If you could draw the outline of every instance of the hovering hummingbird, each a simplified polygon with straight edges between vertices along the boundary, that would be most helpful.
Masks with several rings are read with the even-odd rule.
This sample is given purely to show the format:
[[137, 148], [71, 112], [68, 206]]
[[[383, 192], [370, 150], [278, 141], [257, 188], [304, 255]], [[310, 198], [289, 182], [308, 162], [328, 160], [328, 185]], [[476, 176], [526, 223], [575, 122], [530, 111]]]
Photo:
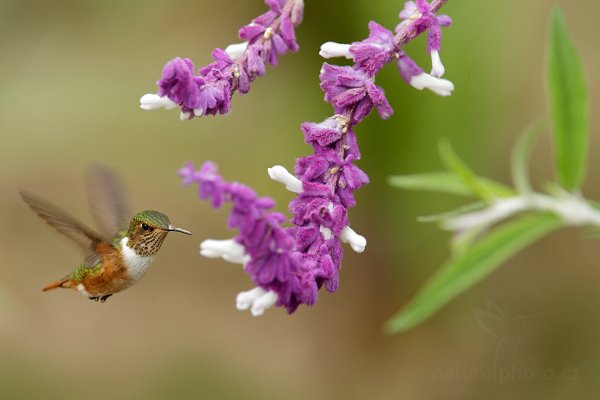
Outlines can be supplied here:
[[116, 176], [105, 167], [95, 166], [90, 168], [87, 181], [88, 198], [92, 212], [103, 234], [97, 233], [64, 212], [38, 197], [22, 191], [21, 195], [26, 204], [51, 226], [75, 242], [85, 253], [84, 261], [69, 274], [59, 280], [44, 287], [41, 291], [47, 291], [57, 288], [72, 288], [92, 300], [103, 302], [112, 295], [128, 288], [139, 281], [150, 267], [167, 234], [172, 231], [192, 235], [189, 231], [174, 227], [167, 216], [157, 211], [148, 210], [136, 213], [127, 225], [127, 219], [130, 215], [127, 210], [126, 201]]

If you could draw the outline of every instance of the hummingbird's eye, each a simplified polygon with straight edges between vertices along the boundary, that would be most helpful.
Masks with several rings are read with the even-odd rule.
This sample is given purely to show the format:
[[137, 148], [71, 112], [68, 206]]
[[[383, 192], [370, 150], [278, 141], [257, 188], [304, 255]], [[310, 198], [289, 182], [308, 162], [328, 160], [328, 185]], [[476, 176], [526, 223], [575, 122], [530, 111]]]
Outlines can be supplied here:
[[141, 223], [143, 224], [141, 226], [143, 230], [147, 231], [151, 228], [145, 223]]

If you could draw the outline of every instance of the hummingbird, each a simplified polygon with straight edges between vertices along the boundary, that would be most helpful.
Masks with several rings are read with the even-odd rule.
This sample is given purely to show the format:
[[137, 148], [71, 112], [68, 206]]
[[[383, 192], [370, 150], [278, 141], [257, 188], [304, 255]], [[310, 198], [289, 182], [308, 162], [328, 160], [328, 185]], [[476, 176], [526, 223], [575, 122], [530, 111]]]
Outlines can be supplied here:
[[103, 303], [111, 296], [128, 288], [138, 282], [148, 270], [168, 233], [177, 232], [192, 235], [189, 231], [173, 226], [166, 215], [158, 211], [148, 210], [138, 212], [127, 222], [128, 210], [121, 186], [115, 174], [105, 167], [95, 165], [89, 169], [87, 182], [88, 198], [93, 215], [101, 230], [101, 234], [89, 228], [73, 217], [37, 196], [21, 191], [21, 197], [28, 206], [51, 226], [77, 244], [84, 253], [84, 260], [70, 273], [42, 288], [43, 292], [59, 288], [68, 288], [73, 289], [92, 300]]

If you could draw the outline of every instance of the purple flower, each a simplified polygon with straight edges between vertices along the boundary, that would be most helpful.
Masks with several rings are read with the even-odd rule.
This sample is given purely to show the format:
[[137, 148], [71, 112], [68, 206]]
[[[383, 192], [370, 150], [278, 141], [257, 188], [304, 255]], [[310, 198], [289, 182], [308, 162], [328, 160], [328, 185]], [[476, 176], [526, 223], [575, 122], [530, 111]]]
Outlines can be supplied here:
[[450, 81], [443, 79], [424, 73], [422, 69], [409, 57], [403, 53], [399, 57], [397, 63], [398, 69], [403, 79], [409, 84], [419, 90], [426, 88], [441, 96], [449, 96], [454, 89], [454, 85]]
[[281, 19], [280, 28], [281, 32], [281, 36], [286, 45], [291, 52], [296, 52], [299, 48], [296, 38], [295, 34], [294, 25], [289, 15], [283, 15]]
[[[212, 201], [213, 207], [219, 208], [226, 202], [233, 203], [227, 226], [238, 230], [238, 235], [232, 240], [217, 241], [208, 239], [201, 244], [201, 254], [210, 257], [222, 257], [230, 261], [243, 263], [245, 270], [258, 288], [238, 294], [238, 309], [251, 308], [254, 315], [259, 315], [272, 305], [282, 306], [292, 313], [300, 304], [312, 305], [316, 301], [319, 288], [323, 286], [330, 291], [335, 291], [339, 281], [338, 271], [341, 265], [342, 254], [340, 239], [348, 228], [347, 208], [340, 202], [334, 192], [327, 196], [316, 195], [305, 190], [291, 206], [294, 226], [284, 229], [285, 215], [271, 211], [275, 202], [269, 197], [259, 198], [253, 190], [242, 184], [225, 182], [217, 173], [215, 164], [206, 161], [197, 172], [191, 164], [186, 164], [179, 172], [185, 185], [198, 183], [200, 198]], [[321, 182], [326, 186], [330, 184], [328, 174], [313, 169], [310, 164], [334, 165], [332, 173], [344, 176], [354, 170], [350, 162], [341, 161], [330, 151], [324, 158], [329, 161], [308, 158], [299, 162], [304, 173], [303, 179], [309, 180], [313, 183]]]
[[231, 99], [230, 80], [222, 78], [217, 70], [211, 71], [216, 75], [205, 80], [202, 80], [199, 89], [199, 96], [197, 105], [194, 109], [195, 116], [206, 115], [226, 114], [230, 111]]
[[278, 63], [278, 56], [284, 54], [288, 49], [286, 44], [282, 37], [278, 34], [271, 31], [265, 31], [265, 41], [263, 45], [263, 50], [264, 58], [272, 65], [276, 66]]
[[356, 203], [353, 193], [362, 186], [369, 183], [369, 179], [365, 172], [353, 164], [354, 159], [351, 157], [347, 157], [340, 166], [340, 174], [338, 182], [338, 194], [341, 204], [347, 207], [354, 207]]
[[[427, 88], [439, 95], [445, 96], [450, 95], [454, 88], [450, 81], [434, 78], [441, 78], [446, 71], [440, 57], [442, 27], [450, 26], [452, 19], [446, 15], [436, 15], [437, 11], [445, 1], [438, 1], [430, 3], [424, 0], [406, 2], [404, 8], [400, 14], [402, 21], [396, 28], [396, 37], [388, 30], [374, 22], [369, 23], [370, 34], [368, 38], [350, 45], [331, 42], [324, 43], [319, 54], [325, 58], [341, 57], [352, 58], [355, 63], [354, 68], [373, 78], [383, 66], [396, 58], [399, 70], [404, 80], [419, 90]], [[423, 75], [422, 69], [406, 56], [402, 48], [410, 40], [428, 30], [427, 50], [430, 54], [432, 64], [431, 75]], [[367, 102], [359, 102], [352, 111], [353, 115], [352, 122], [356, 123], [369, 113], [371, 109], [371, 104]], [[336, 96], [341, 89], [329, 83], [325, 85]], [[392, 110], [385, 107], [378, 107], [381, 116], [386, 115]], [[383, 92], [373, 91], [374, 97], [372, 103], [377, 104], [376, 97]], [[322, 80], [333, 81], [335, 77], [327, 77], [322, 74]], [[358, 94], [354, 89], [345, 93], [349, 95]]]
[[414, 1], [406, 1], [403, 10], [399, 13], [399, 18], [403, 20], [408, 20], [416, 18], [418, 15], [418, 10], [416, 5]]
[[335, 199], [329, 199], [325, 197], [306, 195], [302, 194], [289, 205], [293, 215], [292, 222], [296, 225], [300, 226], [309, 225], [313, 227], [321, 227], [330, 229], [334, 235], [339, 236], [341, 232], [348, 224], [347, 209], [341, 204], [336, 204]]
[[265, 4], [269, 7], [269, 11], [259, 16], [251, 21], [254, 23], [266, 26], [272, 25], [281, 15], [284, 10], [284, 8], [286, 1], [284, 0], [265, 0]]
[[372, 20], [369, 24], [370, 33], [368, 38], [360, 42], [354, 42], [349, 49], [358, 68], [364, 71], [370, 76], [375, 76], [380, 69], [392, 59], [396, 51], [395, 41], [393, 33]]
[[233, 65], [234, 61], [228, 53], [224, 50], [220, 48], [215, 48], [212, 53], [212, 56], [215, 61], [199, 70], [199, 75], [204, 76], [208, 76], [215, 72], [212, 71], [224, 71]]
[[[179, 170], [184, 184], [198, 183], [200, 198], [211, 200], [215, 209], [227, 202], [233, 203], [227, 224], [239, 232], [234, 238], [226, 240], [205, 240], [201, 245], [201, 254], [208, 257], [221, 257], [229, 261], [243, 264], [256, 288], [238, 294], [236, 301], [238, 309], [250, 309], [253, 315], [259, 315], [273, 305], [284, 307], [291, 313], [301, 304], [312, 305], [317, 301], [320, 287], [332, 292], [337, 289], [343, 254], [342, 243], [348, 243], [355, 252], [365, 251], [366, 239], [350, 228], [348, 210], [357, 204], [353, 193], [369, 181], [368, 175], [355, 164], [360, 156], [354, 127], [376, 107], [381, 118], [388, 118], [393, 113], [382, 89], [374, 83], [376, 75], [384, 65], [395, 60], [402, 78], [417, 89], [427, 88], [441, 95], [448, 95], [453, 89], [451, 82], [426, 73], [403, 52], [404, 44], [419, 33], [429, 31], [428, 49], [434, 58], [438, 56], [440, 27], [449, 24], [449, 18], [435, 15], [443, 0], [430, 4], [425, 0], [407, 3], [401, 14], [402, 22], [396, 35], [374, 22], [369, 23], [370, 37], [350, 45], [328, 42], [321, 47], [321, 54], [327, 57], [343, 56], [354, 60], [354, 66], [337, 66], [325, 63], [320, 73], [321, 85], [326, 101], [332, 104], [335, 114], [319, 123], [306, 122], [301, 125], [306, 143], [312, 145], [314, 153], [296, 160], [293, 174], [282, 166], [277, 165], [268, 169], [269, 176], [297, 195], [289, 204], [291, 226], [285, 228], [286, 216], [273, 210], [274, 202], [270, 197], [259, 198], [253, 190], [242, 184], [225, 182], [217, 173], [215, 165], [207, 162], [196, 172], [190, 163]], [[263, 74], [265, 62], [277, 63], [277, 55], [294, 48], [295, 40], [293, 27], [302, 17], [300, 0], [264, 0], [271, 9], [240, 30], [240, 37], [249, 41], [240, 59], [228, 52], [214, 51], [214, 63], [200, 71], [201, 79], [196, 79], [199, 90], [197, 103], [206, 104], [208, 110], [217, 110], [218, 104], [226, 101], [216, 83], [231, 70], [238, 79], [237, 84], [241, 88], [244, 70], [249, 81]]]
[[424, 70], [416, 64], [411, 58], [404, 53], [402, 53], [398, 58], [397, 62], [397, 66], [400, 74], [403, 79], [406, 83], [410, 84], [413, 78], [422, 74]]
[[307, 122], [302, 124], [301, 127], [305, 135], [305, 139], [307, 143], [315, 143], [322, 147], [328, 146], [335, 142], [337, 142], [347, 130], [347, 126], [341, 122], [342, 116], [328, 118], [320, 123]]
[[397, 32], [401, 31], [406, 25], [410, 25], [412, 32], [409, 33], [409, 37], [413, 38], [429, 29], [433, 24], [437, 24], [436, 16], [432, 9], [431, 4], [426, 0], [418, 0], [414, 1], [407, 1], [403, 10], [400, 12], [399, 16], [402, 21], [396, 28]]
[[260, 35], [261, 37], [267, 29], [264, 25], [253, 22], [239, 29], [238, 35], [240, 38], [249, 42], [254, 42], [259, 39]]
[[181, 108], [180, 119], [185, 120], [206, 115], [226, 114], [230, 111], [232, 94], [236, 91], [244, 94], [249, 92], [252, 81], [265, 73], [265, 62], [277, 66], [278, 56], [290, 51], [298, 51], [298, 46], [295, 35], [295, 27], [299, 25], [303, 17], [303, 0], [265, 0], [270, 10], [254, 19], [252, 23], [241, 28], [238, 34], [246, 43], [227, 46], [225, 50], [218, 48], [213, 51], [214, 62], [202, 68], [195, 75], [194, 66], [189, 59], [174, 58], [164, 67], [162, 76], [158, 83], [158, 94], [145, 94], [140, 100], [141, 109], [148, 110], [163, 108], [170, 109], [177, 106]]
[[[403, 10], [399, 16], [403, 21], [397, 27], [397, 31], [401, 30], [403, 25], [407, 23], [410, 24], [414, 31], [410, 36], [414, 37], [432, 28], [447, 27], [453, 22], [450, 17], [446, 15], [436, 15], [432, 7], [432, 4], [425, 0], [416, 0], [416, 2], [410, 1], [406, 2]], [[440, 45], [439, 38], [434, 39], [431, 34], [428, 38], [428, 49], [440, 50]], [[441, 30], [439, 34], [441, 38]]]
[[260, 54], [261, 50], [258, 46], [251, 46], [248, 51], [247, 64], [247, 71], [249, 75], [253, 78], [257, 76], [263, 76], [265, 73], [265, 64]]
[[283, 9], [285, 4], [285, 0], [265, 0], [265, 2], [273, 12], [280, 13], [281, 13]]
[[212, 200], [213, 207], [220, 208], [225, 201], [233, 203], [228, 225], [239, 230], [239, 234], [234, 241], [230, 241], [224, 246], [213, 241], [209, 245], [214, 254], [235, 253], [236, 260], [240, 260], [238, 246], [243, 246], [243, 253], [250, 257], [245, 262], [245, 270], [251, 277], [253, 282], [262, 289], [261, 295], [271, 292], [275, 293], [277, 304], [292, 310], [297, 306], [296, 297], [302, 297], [298, 291], [300, 287], [296, 273], [297, 268], [297, 257], [293, 254], [294, 238], [281, 226], [286, 219], [282, 214], [270, 211], [274, 205], [272, 198], [258, 198], [253, 190], [242, 184], [224, 182], [217, 173], [215, 164], [206, 161], [197, 172], [191, 164], [186, 164], [179, 172], [184, 184], [188, 185], [193, 182], [198, 184], [200, 198]]
[[451, 18], [446, 15], [436, 15], [432, 5], [425, 0], [417, 0], [416, 2], [408, 1], [399, 16], [403, 20], [396, 28], [397, 34], [407, 33], [408, 38], [412, 38], [428, 30], [427, 50], [430, 54], [432, 59], [432, 70], [431, 74], [436, 77], [442, 77], [445, 71], [440, 59], [439, 54], [441, 47], [441, 38], [442, 34], [441, 27], [448, 27], [452, 22]]
[[324, 62], [320, 76], [322, 89], [325, 93], [325, 100], [333, 104], [336, 113], [342, 114], [347, 110], [351, 108], [355, 108], [352, 122], [356, 123], [363, 119], [371, 110], [375, 106], [381, 118], [386, 119], [394, 112], [385, 97], [383, 89], [374, 84], [373, 80], [365, 72], [346, 66], [335, 66]]
[[212, 199], [212, 206], [219, 209], [224, 202], [224, 184], [221, 178], [217, 173], [217, 168], [215, 164], [211, 162], [205, 162], [197, 172], [196, 172], [192, 163], [187, 163], [184, 167], [179, 170], [179, 176], [183, 178], [183, 185], [187, 186], [193, 183], [198, 183], [199, 187], [198, 193], [200, 198], [204, 200]]
[[161, 79], [157, 83], [159, 89], [158, 96], [166, 96], [179, 105], [190, 109], [194, 109], [199, 99], [199, 90], [194, 75], [194, 67], [192, 61], [188, 59], [182, 59], [178, 57], [166, 64], [163, 70]]
[[297, 26], [303, 21], [304, 4], [303, 0], [299, 0], [294, 2], [290, 15], [291, 22], [296, 26]]
[[277, 65], [278, 61], [278, 55], [282, 55], [289, 50], [293, 52], [298, 51], [298, 45], [295, 37], [294, 26], [289, 11], [284, 13], [285, 9], [284, 6], [286, 2], [283, 0], [267, 0], [265, 1], [270, 8], [268, 12], [254, 19], [251, 24], [242, 27], [239, 31], [239, 38], [247, 41], [252, 44], [262, 39], [260, 52], [261, 51], [263, 59], [273, 65]]
[[227, 113], [230, 108], [231, 90], [229, 77], [224, 75], [218, 68], [226, 64], [227, 60], [222, 58], [222, 53], [215, 51], [219, 58], [213, 65], [203, 69], [204, 75], [194, 76], [194, 67], [192, 62], [188, 59], [177, 58], [169, 62], [163, 70], [163, 76], [158, 82], [159, 89], [158, 96], [167, 97], [182, 108], [182, 119], [188, 119], [194, 116], [222, 114]]

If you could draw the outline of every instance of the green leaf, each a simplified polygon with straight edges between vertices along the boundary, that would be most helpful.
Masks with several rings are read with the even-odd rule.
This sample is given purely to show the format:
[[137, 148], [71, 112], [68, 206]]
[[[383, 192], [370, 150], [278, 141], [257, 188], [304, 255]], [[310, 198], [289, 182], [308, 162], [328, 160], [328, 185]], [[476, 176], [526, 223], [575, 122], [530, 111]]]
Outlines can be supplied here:
[[476, 243], [465, 252], [447, 261], [426, 283], [406, 307], [388, 321], [385, 326], [385, 332], [390, 333], [396, 333], [407, 330], [415, 326], [430, 316], [448, 302], [486, 276], [501, 264], [520, 250], [536, 240], [561, 226], [560, 218], [550, 214], [533, 214], [524, 216], [500, 226]]
[[499, 196], [501, 197], [514, 195], [513, 191], [505, 187], [501, 188], [495, 185], [491, 186], [485, 183], [485, 181], [477, 177], [473, 172], [456, 154], [447, 140], [442, 140], [439, 145], [439, 150], [441, 158], [446, 167], [454, 172], [462, 182], [474, 195], [487, 201], [491, 200]]
[[426, 223], [431, 222], [436, 222], [467, 213], [483, 209], [488, 205], [484, 202], [479, 201], [467, 204], [453, 210], [431, 215], [417, 217], [417, 221]]
[[530, 194], [532, 191], [529, 181], [528, 175], [528, 165], [531, 152], [537, 138], [545, 125], [545, 121], [538, 121], [526, 129], [521, 136], [514, 149], [512, 154], [511, 163], [513, 179], [517, 192], [523, 194]]
[[388, 177], [388, 183], [392, 186], [403, 189], [418, 190], [441, 192], [467, 196], [471, 195], [470, 191], [453, 172], [436, 172], [408, 175], [392, 176]]
[[553, 137], [555, 152], [555, 160], [559, 183], [566, 189], [571, 191], [579, 189], [584, 178], [587, 155], [588, 134], [589, 130], [588, 102], [583, 73], [579, 57], [568, 36], [562, 12], [557, 7], [551, 18], [549, 33], [548, 60], [548, 80], [550, 111], [553, 124]]
[[[436, 172], [408, 175], [392, 176], [388, 177], [388, 183], [392, 186], [399, 188], [413, 190], [420, 190], [440, 192], [466, 196], [473, 196], [474, 194], [471, 188], [465, 184], [463, 179], [459, 178], [455, 173], [443, 171], [441, 172]], [[515, 195], [514, 191], [507, 186], [498, 182], [485, 178], [474, 176], [478, 186], [486, 188], [487, 191], [492, 193], [497, 197], [505, 197]]]

